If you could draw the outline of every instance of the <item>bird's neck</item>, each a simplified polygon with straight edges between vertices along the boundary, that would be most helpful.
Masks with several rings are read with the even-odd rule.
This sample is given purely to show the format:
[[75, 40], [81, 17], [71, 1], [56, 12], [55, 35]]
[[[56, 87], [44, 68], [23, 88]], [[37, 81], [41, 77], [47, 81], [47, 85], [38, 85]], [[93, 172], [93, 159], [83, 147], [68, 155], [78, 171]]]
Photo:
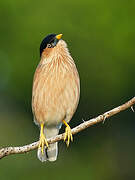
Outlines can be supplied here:
[[43, 65], [53, 63], [55, 62], [56, 63], [70, 64], [71, 65], [69, 66], [74, 65], [74, 61], [71, 56], [68, 50], [66, 42], [62, 40], [60, 40], [57, 45], [56, 47], [52, 48], [46, 48], [43, 53], [41, 58], [40, 65]]

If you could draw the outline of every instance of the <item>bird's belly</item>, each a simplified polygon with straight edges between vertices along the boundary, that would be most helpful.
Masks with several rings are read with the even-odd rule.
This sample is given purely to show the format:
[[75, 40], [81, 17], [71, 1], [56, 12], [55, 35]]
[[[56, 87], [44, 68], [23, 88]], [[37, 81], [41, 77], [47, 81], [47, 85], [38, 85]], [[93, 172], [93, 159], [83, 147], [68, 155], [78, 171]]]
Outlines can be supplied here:
[[56, 111], [51, 110], [45, 111], [47, 110], [44, 110], [44, 114], [42, 118], [40, 119], [43, 120], [44, 124], [48, 126], [49, 126], [53, 125], [51, 126], [55, 125], [56, 126], [60, 124], [64, 118], [65, 114], [64, 110], [63, 112], [62, 110], [61, 112], [56, 110]]
[[[73, 97], [74, 91], [70, 90], [70, 92], [65, 90], [64, 92], [59, 94], [59, 95], [55, 97], [55, 93], [51, 98], [47, 97], [46, 100], [42, 101], [42, 103], [38, 103], [39, 108], [35, 110], [36, 121], [39, 123], [43, 123], [42, 122], [47, 125], [57, 125], [61, 123], [64, 119], [68, 122], [71, 118], [75, 110], [78, 103], [78, 99], [74, 95]], [[41, 99], [43, 99], [42, 97]]]
[[56, 75], [49, 74], [45, 81], [43, 76], [43, 78], [42, 78], [33, 85], [36, 86], [32, 89], [34, 89], [32, 102], [34, 117], [35, 115], [35, 121], [39, 124], [43, 123], [47, 125], [59, 125], [62, 121], [63, 120], [67, 120], [65, 121], [69, 122], [73, 115], [75, 111], [78, 104], [79, 98], [79, 79], [77, 75], [70, 72], [64, 76], [60, 74], [56, 76]]

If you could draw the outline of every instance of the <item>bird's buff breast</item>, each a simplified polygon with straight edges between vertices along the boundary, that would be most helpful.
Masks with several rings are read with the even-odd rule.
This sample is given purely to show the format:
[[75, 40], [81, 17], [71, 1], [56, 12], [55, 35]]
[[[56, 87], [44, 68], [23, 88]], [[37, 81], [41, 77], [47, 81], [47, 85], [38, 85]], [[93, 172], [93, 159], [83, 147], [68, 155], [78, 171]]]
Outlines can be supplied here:
[[61, 121], [65, 119], [68, 123], [69, 122], [73, 115], [76, 109], [77, 105], [78, 105], [80, 88], [79, 79], [78, 73], [75, 65], [71, 63], [63, 66], [63, 62], [57, 61], [58, 62], [54, 62], [42, 65], [39, 65], [37, 69], [36, 70], [33, 83], [32, 105], [32, 107], [35, 118], [36, 123], [40, 124], [43, 123], [46, 125], [58, 125], [62, 122]]

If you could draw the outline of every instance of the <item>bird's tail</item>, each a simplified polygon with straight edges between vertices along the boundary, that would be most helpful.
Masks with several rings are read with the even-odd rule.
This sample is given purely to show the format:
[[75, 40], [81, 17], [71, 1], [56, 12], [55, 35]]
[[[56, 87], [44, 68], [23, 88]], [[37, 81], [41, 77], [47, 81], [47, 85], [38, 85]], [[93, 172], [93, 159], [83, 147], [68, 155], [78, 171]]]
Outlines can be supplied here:
[[[39, 160], [43, 162], [48, 160], [49, 161], [55, 161], [57, 159], [58, 151], [58, 143], [56, 142], [57, 143], [49, 144], [49, 147], [45, 149], [44, 147], [44, 153], [41, 152], [41, 148], [38, 148], [37, 155]], [[44, 127], [44, 134], [47, 140], [48, 139], [52, 137], [56, 137], [54, 136], [58, 135], [59, 131], [59, 128], [57, 127]]]

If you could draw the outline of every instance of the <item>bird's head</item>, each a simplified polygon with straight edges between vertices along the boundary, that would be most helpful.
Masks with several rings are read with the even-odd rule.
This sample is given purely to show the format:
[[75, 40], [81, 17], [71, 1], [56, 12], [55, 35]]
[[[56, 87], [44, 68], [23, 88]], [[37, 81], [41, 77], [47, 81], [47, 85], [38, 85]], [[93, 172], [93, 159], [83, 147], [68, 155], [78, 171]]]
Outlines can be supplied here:
[[57, 44], [61, 38], [62, 36], [62, 34], [57, 34], [59, 35], [53, 34], [49, 34], [49, 35], [45, 37], [42, 41], [40, 45], [40, 57], [42, 55], [43, 51], [47, 48], [54, 48]]

